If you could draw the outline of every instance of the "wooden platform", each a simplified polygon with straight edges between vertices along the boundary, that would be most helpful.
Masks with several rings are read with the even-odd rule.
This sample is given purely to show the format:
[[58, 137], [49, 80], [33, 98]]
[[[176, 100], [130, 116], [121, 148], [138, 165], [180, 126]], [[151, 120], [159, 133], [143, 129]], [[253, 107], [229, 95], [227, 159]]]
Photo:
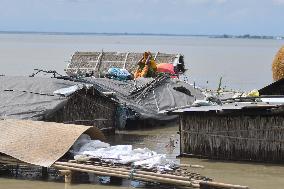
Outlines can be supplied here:
[[[187, 187], [191, 188], [212, 189], [248, 189], [248, 187], [246, 186], [235, 185], [216, 182], [213, 182], [212, 179], [208, 178], [197, 173], [192, 171], [192, 167], [200, 168], [200, 166], [181, 165], [180, 167], [172, 171], [162, 172], [158, 172], [154, 170], [144, 170], [140, 168], [134, 168], [130, 166], [122, 165], [115, 165], [102, 162], [101, 163], [95, 162], [78, 163], [74, 160], [67, 162], [62, 162], [58, 161], [53, 164], [52, 167], [58, 169], [65, 178], [65, 183], [71, 183], [78, 173], [92, 173], [98, 176], [106, 176], [123, 179], [142, 181], [150, 183], [158, 183], [173, 186], [185, 188]], [[0, 155], [0, 164], [5, 165], [14, 165], [35, 166], [10, 157], [8, 156]]]
[[81, 164], [73, 162], [56, 162], [53, 166], [58, 169], [60, 169], [61, 173], [65, 175], [65, 182], [70, 183], [72, 182], [72, 174], [75, 172], [80, 172], [93, 173], [97, 175], [105, 176], [116, 177], [123, 179], [127, 179], [134, 180], [157, 183], [166, 184], [176, 186], [188, 187], [197, 188], [212, 188], [210, 189], [217, 188], [243, 189], [248, 189], [247, 186], [234, 185], [228, 184], [223, 183], [213, 182], [209, 179], [197, 173], [191, 172], [184, 166], [172, 172], [161, 173], [152, 171], [146, 170], [137, 169], [129, 167], [121, 167], [113, 165], [104, 164], [100, 165], [95, 165]]

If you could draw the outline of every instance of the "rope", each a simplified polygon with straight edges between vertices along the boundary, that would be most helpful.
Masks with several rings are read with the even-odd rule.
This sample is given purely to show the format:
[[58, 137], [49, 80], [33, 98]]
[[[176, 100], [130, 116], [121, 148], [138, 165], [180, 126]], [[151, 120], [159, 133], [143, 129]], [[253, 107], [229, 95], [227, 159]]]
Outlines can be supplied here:
[[129, 176], [131, 180], [134, 180], [134, 175], [136, 172], [136, 170], [133, 166], [132, 169], [130, 171]]
[[10, 89], [5, 89], [2, 91], [7, 92], [20, 92], [33, 94], [37, 95], [48, 96], [57, 96], [52, 94], [41, 93], [29, 91], [25, 91]]
[[156, 98], [156, 96], [154, 91], [153, 89], [153, 93], [155, 102], [157, 109], [158, 113], [160, 110], [158, 104], [158, 102]]

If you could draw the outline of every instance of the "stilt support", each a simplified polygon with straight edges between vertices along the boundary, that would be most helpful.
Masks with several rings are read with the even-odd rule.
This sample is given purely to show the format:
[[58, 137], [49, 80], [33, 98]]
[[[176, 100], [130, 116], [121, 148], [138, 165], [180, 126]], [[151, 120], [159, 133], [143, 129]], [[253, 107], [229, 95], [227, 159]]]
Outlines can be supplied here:
[[61, 175], [65, 177], [65, 183], [71, 184], [72, 182], [72, 178], [73, 172], [69, 170], [59, 170]]

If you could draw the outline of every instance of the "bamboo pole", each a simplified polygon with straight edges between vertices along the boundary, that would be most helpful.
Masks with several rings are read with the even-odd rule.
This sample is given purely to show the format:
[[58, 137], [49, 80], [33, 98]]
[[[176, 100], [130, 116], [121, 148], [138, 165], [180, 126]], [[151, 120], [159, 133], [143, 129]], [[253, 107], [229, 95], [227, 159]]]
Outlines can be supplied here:
[[11, 165], [17, 165], [17, 163], [13, 162], [6, 161], [2, 160], [0, 160], [0, 164]]
[[134, 174], [126, 174], [125, 172], [121, 172], [117, 171], [117, 172], [112, 171], [108, 171], [107, 169], [101, 171], [99, 170], [92, 170], [84, 168], [75, 167], [71, 167], [67, 166], [54, 164], [55, 167], [62, 169], [73, 170], [73, 171], [86, 172], [97, 174], [99, 175], [110, 176], [118, 177], [128, 179], [140, 180], [144, 181], [153, 182], [158, 182], [167, 184], [178, 185], [188, 186], [195, 187], [199, 187], [199, 184], [194, 184], [188, 181], [177, 180], [173, 179], [165, 178], [161, 177], [153, 176], [146, 175], [133, 173]]
[[[193, 181], [193, 179], [191, 180], [189, 177], [181, 176], [166, 174], [156, 173], [147, 171], [135, 170], [135, 173], [140, 174], [148, 175], [152, 176], [156, 176], [166, 178], [181, 180], [187, 181]], [[70, 166], [75, 167], [83, 167], [87, 169], [96, 170], [98, 170], [105, 171], [106, 167], [100, 166], [88, 165], [72, 163], [62, 162], [55, 162], [55, 164]], [[130, 174], [131, 172], [131, 170], [124, 168], [117, 168], [107, 167], [108, 170], [112, 171], [116, 171], [125, 172], [126, 174]], [[194, 179], [194, 181], [201, 181], [199, 180], [198, 180]]]
[[[106, 167], [97, 167], [85, 165], [83, 165], [75, 166], [77, 165], [71, 167], [75, 167], [80, 168], [93, 170], [98, 171], [104, 171], [117, 174], [132, 175], [140, 176], [141, 175], [145, 175], [146, 177], [150, 176], [148, 177], [160, 177], [165, 178], [162, 174], [158, 175], [154, 175], [154, 172], [153, 175], [147, 175], [139, 173], [136, 172], [136, 171], [132, 173], [131, 171], [126, 170], [126, 171], [121, 169], [117, 170], [118, 169], [112, 169], [108, 167], [106, 170]], [[173, 177], [171, 178], [166, 177], [166, 178], [171, 179], [180, 180], [180, 178]], [[189, 181], [189, 179], [185, 180], [188, 181]], [[67, 164], [66, 166], [68, 166]]]
[[18, 161], [9, 160], [7, 159], [8, 160], [2, 159], [0, 159], [0, 163], [2, 163], [8, 165], [23, 165], [27, 166], [31, 164], [29, 164], [24, 162]]
[[71, 184], [72, 182], [72, 171], [70, 170], [59, 170], [60, 173], [63, 177], [64, 175], [65, 183]]
[[200, 165], [184, 164], [180, 164], [179, 166], [184, 167], [198, 168], [206, 168], [204, 166]]
[[[143, 171], [139, 170], [135, 170], [136, 175], [137, 174], [140, 174], [152, 176], [156, 176], [166, 178], [180, 180], [186, 181], [190, 181], [190, 178], [188, 177], [172, 175], [167, 174], [163, 174], [151, 172]], [[61, 165], [74, 167], [90, 169], [91, 170], [97, 170], [104, 171], [106, 170], [106, 167], [99, 166], [87, 165], [73, 163], [61, 162], [55, 162], [55, 165]], [[117, 172], [122, 172], [129, 175], [130, 173], [131, 175], [131, 170], [130, 170], [123, 168], [115, 168], [107, 167], [108, 170], [111, 171]]]
[[[97, 174], [101, 175], [110, 176], [114, 176], [128, 179], [132, 179], [141, 180], [145, 179], [152, 180], [149, 182], [158, 182], [162, 183], [175, 185], [188, 186], [198, 188], [201, 186], [205, 187], [205, 186], [221, 188], [228, 189], [248, 189], [248, 187], [246, 186], [237, 185], [221, 183], [208, 181], [203, 181], [197, 180], [190, 182], [192, 181], [185, 181], [177, 179], [166, 178], [163, 174], [157, 174], [161, 176], [155, 176], [144, 174], [139, 174], [135, 172], [133, 173], [125, 171], [116, 170], [103, 168], [99, 168], [94, 166], [82, 165], [69, 165], [64, 162], [57, 162], [53, 165], [58, 168], [64, 168], [70, 170], [75, 170], [85, 172], [92, 171]], [[143, 180], [146, 181], [148, 180]]]
[[201, 189], [204, 187], [205, 188], [209, 187], [207, 186], [211, 187], [220, 188], [237, 189], [250, 189], [248, 188], [250, 187], [246, 186], [235, 185], [222, 183], [214, 182], [201, 181], [200, 184]]

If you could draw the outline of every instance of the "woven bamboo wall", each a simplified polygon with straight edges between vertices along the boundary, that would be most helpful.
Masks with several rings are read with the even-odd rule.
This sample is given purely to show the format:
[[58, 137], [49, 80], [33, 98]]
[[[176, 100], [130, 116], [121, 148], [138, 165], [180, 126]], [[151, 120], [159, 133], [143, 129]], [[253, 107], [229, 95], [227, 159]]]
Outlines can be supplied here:
[[[72, 57], [70, 63], [65, 70], [68, 75], [76, 75], [80, 69], [80, 73], [84, 75], [84, 74], [94, 72], [96, 77], [99, 77], [103, 72], [107, 72], [109, 68], [114, 67], [123, 68], [127, 69], [131, 74], [136, 70], [138, 60], [143, 56], [143, 53], [123, 52], [125, 53], [115, 52], [75, 52]], [[156, 55], [156, 63], [171, 63], [174, 61], [176, 54], [157, 53], [151, 53], [155, 57]]]
[[264, 115], [260, 116], [236, 115], [218, 115], [216, 114], [210, 115], [199, 113], [193, 114], [182, 114], [180, 118], [181, 150], [181, 154], [191, 154], [204, 157], [216, 159], [235, 160], [249, 160], [256, 161], [279, 162], [284, 162], [284, 119], [283, 115]]
[[114, 128], [115, 126], [116, 104], [109, 99], [100, 95], [95, 89], [91, 88], [92, 89], [83, 89], [76, 92], [70, 97], [65, 105], [57, 111], [48, 116], [45, 121], [52, 121], [57, 122], [72, 123], [86, 125], [95, 125], [98, 129], [107, 128]]

